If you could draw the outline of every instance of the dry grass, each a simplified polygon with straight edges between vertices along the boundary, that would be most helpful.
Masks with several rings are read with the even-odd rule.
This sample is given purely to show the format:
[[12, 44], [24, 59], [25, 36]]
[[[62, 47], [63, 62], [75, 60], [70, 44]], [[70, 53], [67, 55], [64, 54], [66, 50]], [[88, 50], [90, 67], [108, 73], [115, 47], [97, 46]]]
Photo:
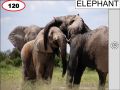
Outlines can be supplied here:
[[[22, 79], [22, 72], [21, 68], [9, 67], [11, 68], [2, 68], [1, 71], [1, 90], [19, 90], [23, 89], [24, 90], [71, 90], [66, 88], [65, 76], [63, 79], [61, 76], [61, 69], [57, 68], [54, 71], [53, 77], [52, 81], [50, 85], [46, 84], [38, 83], [40, 82], [35, 83], [29, 82], [24, 83]], [[80, 84], [79, 90], [96, 90], [98, 85], [98, 77], [96, 72], [94, 71], [88, 71], [86, 70], [82, 78], [81, 85]], [[107, 79], [106, 87], [108, 87], [108, 81]], [[74, 88], [74, 90], [78, 90], [78, 88]]]

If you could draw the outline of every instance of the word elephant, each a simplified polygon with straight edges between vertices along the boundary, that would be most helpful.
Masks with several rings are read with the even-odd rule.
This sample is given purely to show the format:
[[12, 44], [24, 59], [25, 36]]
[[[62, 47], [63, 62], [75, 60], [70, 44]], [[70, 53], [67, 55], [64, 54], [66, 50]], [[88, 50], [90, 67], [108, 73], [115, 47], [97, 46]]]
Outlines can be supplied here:
[[30, 25], [32, 26], [18, 26], [9, 34], [8, 38], [10, 41], [14, 46], [15, 47], [16, 47], [20, 52], [25, 43], [32, 40], [36, 38], [37, 34], [41, 31], [40, 30], [44, 29], [41, 27], [39, 27], [35, 25]]
[[105, 88], [106, 77], [108, 72], [108, 27], [104, 26], [97, 28], [96, 30], [90, 31], [86, 33], [82, 34], [80, 34], [71, 38], [70, 45], [70, 54], [68, 64], [67, 77], [67, 81], [69, 86], [78, 85], [80, 84], [81, 78], [86, 67], [90, 67], [91, 68], [96, 69], [97, 72], [99, 76], [99, 90], [104, 90]]
[[48, 48], [46, 51], [44, 48], [44, 29], [40, 31], [36, 38], [36, 39], [26, 43], [23, 47], [21, 53], [21, 57], [23, 61], [24, 77], [25, 80], [35, 79], [39, 80], [40, 79], [47, 80], [51, 80], [52, 78], [54, 64], [54, 60], [56, 52], [60, 50], [60, 54], [62, 59], [63, 69], [62, 77], [63, 76], [64, 76], [66, 72], [67, 67], [66, 52], [66, 38], [64, 34], [63, 34], [59, 28], [55, 27], [51, 27], [50, 29], [51, 29], [48, 35], [49, 35], [48, 44]]

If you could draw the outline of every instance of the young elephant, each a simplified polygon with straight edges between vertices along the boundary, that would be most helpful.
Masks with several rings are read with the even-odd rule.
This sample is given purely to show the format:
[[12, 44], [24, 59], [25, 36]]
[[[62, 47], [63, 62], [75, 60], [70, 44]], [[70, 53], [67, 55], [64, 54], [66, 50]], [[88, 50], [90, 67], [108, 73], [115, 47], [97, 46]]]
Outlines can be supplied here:
[[[48, 41], [48, 45], [47, 43], [48, 48], [46, 51], [44, 48], [44, 36], [43, 38], [44, 33], [44, 29], [40, 31], [35, 40], [33, 40], [29, 42], [24, 45], [22, 50], [21, 53], [21, 57], [23, 61], [24, 77], [24, 78], [28, 80], [29, 79], [33, 79], [37, 78], [35, 79], [51, 80], [52, 78], [54, 63], [55, 54], [57, 54], [56, 50], [59, 50], [60, 48], [61, 59], [62, 57], [63, 71], [63, 75], [62, 73], [63, 77], [66, 72], [67, 65], [65, 64], [67, 64], [66, 55], [66, 38], [64, 34], [63, 34], [59, 28], [55, 27], [51, 27], [50, 29]], [[31, 74], [32, 71], [33, 73], [33, 75], [29, 75]], [[34, 66], [34, 70], [33, 68]]]
[[79, 85], [81, 80], [82, 75], [86, 67], [90, 67], [91, 68], [96, 69], [97, 73], [98, 71], [99, 79], [99, 90], [104, 90], [105, 86], [106, 77], [108, 72], [108, 28], [104, 26], [99, 28], [98, 28], [95, 30], [82, 34], [80, 34], [76, 36], [71, 38], [70, 45], [70, 54], [68, 66], [67, 78], [67, 82], [69, 82], [68, 86], [69, 84], [71, 87], [72, 83], [74, 86], [74, 84]]

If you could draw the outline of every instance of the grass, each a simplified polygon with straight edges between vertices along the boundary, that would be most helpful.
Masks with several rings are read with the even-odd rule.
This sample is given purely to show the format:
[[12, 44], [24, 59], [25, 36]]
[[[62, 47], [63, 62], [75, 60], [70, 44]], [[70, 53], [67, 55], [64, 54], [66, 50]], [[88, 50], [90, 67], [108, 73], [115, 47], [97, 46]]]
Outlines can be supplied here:
[[[1, 77], [1, 90], [21, 90], [22, 87], [25, 87], [24, 90], [66, 90], [65, 85], [66, 87], [66, 75], [63, 79], [62, 77], [62, 73], [60, 68], [55, 68], [54, 71], [52, 81], [50, 85], [43, 84], [39, 83], [35, 83], [33, 84], [29, 82], [25, 83], [23, 83], [22, 76], [22, 68], [18, 68], [10, 66], [6, 68], [1, 68], [1, 73], [0, 71]], [[98, 76], [96, 72], [94, 71], [90, 71], [86, 70], [83, 75], [80, 87], [79, 89], [82, 90], [96, 90], [96, 89], [98, 85]], [[108, 87], [108, 81], [107, 79], [106, 87]]]

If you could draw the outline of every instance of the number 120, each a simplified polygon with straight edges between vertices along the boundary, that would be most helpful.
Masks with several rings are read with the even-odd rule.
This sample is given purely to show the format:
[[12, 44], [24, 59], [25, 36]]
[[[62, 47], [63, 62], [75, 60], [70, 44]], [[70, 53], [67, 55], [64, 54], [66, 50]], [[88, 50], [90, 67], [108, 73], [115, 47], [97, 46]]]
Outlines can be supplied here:
[[11, 4], [8, 4], [9, 8], [19, 8], [19, 4], [11, 3], [13, 4], [9, 3]]

